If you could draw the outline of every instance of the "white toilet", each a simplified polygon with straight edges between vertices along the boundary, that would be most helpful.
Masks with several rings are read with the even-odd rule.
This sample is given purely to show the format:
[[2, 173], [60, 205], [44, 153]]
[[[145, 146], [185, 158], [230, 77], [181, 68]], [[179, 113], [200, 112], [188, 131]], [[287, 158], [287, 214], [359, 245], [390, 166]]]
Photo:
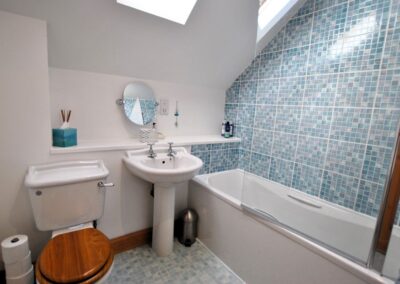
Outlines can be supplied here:
[[100, 283], [106, 279], [112, 270], [113, 259], [114, 255], [108, 238], [93, 226], [93, 222], [101, 217], [103, 213], [105, 196], [105, 187], [114, 185], [104, 183], [105, 179], [109, 173], [102, 160], [91, 161], [63, 162], [29, 167], [25, 180], [25, 184], [28, 188], [35, 221], [37, 228], [42, 231], [52, 231], [52, 238], [42, 251], [36, 262], [35, 272], [36, 282], [41, 284], [52, 283]]

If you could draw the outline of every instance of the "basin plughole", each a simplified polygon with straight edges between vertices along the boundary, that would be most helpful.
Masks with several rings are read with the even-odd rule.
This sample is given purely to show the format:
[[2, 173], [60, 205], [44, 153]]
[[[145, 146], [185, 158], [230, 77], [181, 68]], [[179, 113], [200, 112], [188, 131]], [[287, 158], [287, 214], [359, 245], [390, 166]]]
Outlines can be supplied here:
[[199, 171], [203, 164], [200, 159], [188, 153], [185, 148], [181, 147], [174, 148], [176, 154], [171, 157], [167, 155], [169, 148], [155, 148], [154, 152], [158, 155], [154, 158], [148, 157], [148, 149], [128, 151], [123, 159], [127, 167], [131, 173], [149, 182], [154, 183], [154, 201], [152, 246], [157, 255], [162, 256], [166, 256], [172, 252], [173, 246], [174, 217], [175, 205], [175, 185], [179, 183], [187, 181], [194, 177]]

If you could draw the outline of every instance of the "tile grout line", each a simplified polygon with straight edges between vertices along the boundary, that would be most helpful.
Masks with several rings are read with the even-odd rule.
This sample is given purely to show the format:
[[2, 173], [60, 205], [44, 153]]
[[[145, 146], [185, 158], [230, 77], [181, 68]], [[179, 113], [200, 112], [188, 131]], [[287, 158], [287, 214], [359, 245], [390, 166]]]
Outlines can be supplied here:
[[[365, 143], [350, 141], [337, 139], [326, 137], [315, 136], [306, 134], [300, 134], [298, 135], [307, 138], [312, 138], [318, 140], [322, 140], [333, 141], [341, 143], [345, 143], [350, 144], [360, 145], [364, 146], [367, 145], [371, 146], [388, 150], [391, 149], [390, 147], [378, 145], [376, 144]], [[297, 135], [294, 133], [286, 132], [260, 128], [254, 128], [254, 130], [258, 130], [260, 131], [276, 133], [280, 134]], [[251, 127], [241, 126], [243, 128], [249, 128]]]
[[[378, 96], [379, 84], [381, 78], [382, 70], [382, 66], [387, 39], [389, 23], [390, 23], [390, 18], [393, 2], [393, 0], [391, 0], [389, 6], [388, 14], [388, 18], [386, 21], [385, 28], [384, 41], [383, 43], [378, 72], [377, 84], [374, 98], [373, 107], [371, 114], [368, 130], [367, 139], [367, 144], [365, 145], [363, 157], [363, 164], [360, 171], [358, 185], [355, 197], [354, 205], [354, 209], [355, 209], [357, 202], [358, 196], [360, 189], [361, 183], [361, 179], [363, 174], [365, 161], [366, 160], [368, 145], [368, 141], [370, 140], [371, 130], [374, 115], [376, 110], [375, 109], [377, 97]], [[380, 29], [379, 34], [381, 31]]]
[[[304, 108], [304, 99], [306, 88], [306, 86], [308, 82], [307, 78], [308, 72], [308, 66], [310, 58], [311, 49], [309, 46], [308, 51], [307, 58], [305, 68], [306, 70], [304, 84], [301, 99], [300, 116], [298, 124], [296, 143], [294, 157], [294, 161], [296, 161], [299, 144], [300, 134], [300, 127], [303, 116]], [[314, 27], [315, 11], [315, 2], [317, 1], [313, 1], [312, 16], [310, 33], [309, 38], [309, 43], [311, 43], [312, 39], [312, 32]], [[296, 165], [297, 164], [293, 163], [293, 168], [290, 185], [293, 187], [294, 178]]]
[[[269, 177], [271, 177], [272, 165], [273, 160], [272, 153], [275, 142], [275, 133], [273, 133], [272, 141], [271, 146], [271, 154], [270, 161], [268, 166], [268, 170], [266, 172], [266, 176], [268, 176], [268, 179], [272, 179]], [[275, 109], [274, 120], [274, 131], [276, 127], [276, 119], [278, 112], [278, 107], [276, 106], [273, 108]], [[279, 66], [279, 75], [281, 75], [282, 70], [283, 56], [283, 52], [282, 54]], [[286, 26], [285, 26], [283, 31], [282, 46], [283, 47], [284, 45], [286, 33]], [[281, 88], [280, 80], [278, 78], [278, 95]], [[277, 96], [275, 99], [277, 100]]]
[[[332, 105], [320, 106], [322, 105], [304, 105], [304, 107], [309, 108], [326, 108], [347, 109], [351, 109], [370, 110], [374, 109], [381, 110], [400, 110], [400, 108], [396, 107], [389, 107], [385, 108], [379, 107], [368, 107], [348, 106], [349, 107], [337, 105], [336, 106]], [[243, 105], [247, 106], [248, 105], [253, 106], [251, 105], [258, 106], [267, 106], [288, 107], [300, 107], [300, 105], [294, 105], [296, 104], [290, 105], [286, 104], [260, 104], [254, 103], [256, 104], [248, 103], [227, 103], [224, 105]], [[335, 96], [338, 94], [334, 94]]]
[[[329, 76], [343, 74], [352, 74], [352, 73], [356, 74], [379, 72], [379, 70], [377, 69], [368, 69], [366, 70], [360, 70], [340, 71], [335, 72], [319, 73], [311, 73], [307, 75], [296, 75], [286, 76], [272, 77], [252, 79], [241, 79], [240, 81], [246, 82], [257, 81], [268, 81], [278, 79], [295, 78], [302, 77]], [[396, 71], [400, 69], [400, 67], [393, 67], [391, 68], [386, 68], [383, 70], [392, 71]], [[270, 52], [273, 53], [277, 53], [275, 52]], [[394, 29], [390, 29], [391, 31]], [[303, 46], [303, 48], [305, 47], [307, 46]], [[235, 80], [235, 82], [239, 82], [237, 81]]]
[[[334, 109], [333, 107], [330, 119], [330, 123], [329, 127], [328, 136], [327, 148], [326, 149], [324, 161], [322, 167], [321, 180], [318, 193], [318, 197], [322, 198], [321, 197], [322, 189], [323, 188], [323, 184], [326, 168], [327, 159], [330, 147], [331, 141], [330, 139], [331, 135], [332, 128], [334, 116]], [[336, 80], [335, 90], [334, 95], [334, 108], [336, 105], [337, 92], [339, 81], [340, 75], [338, 73]], [[347, 6], [345, 18], [344, 29], [346, 28], [348, 17], [349, 9], [349, 5], [350, 1], [347, 1]], [[341, 51], [343, 49], [344, 41], [342, 41]], [[340, 70], [340, 69], [341, 68], [337, 69]]]

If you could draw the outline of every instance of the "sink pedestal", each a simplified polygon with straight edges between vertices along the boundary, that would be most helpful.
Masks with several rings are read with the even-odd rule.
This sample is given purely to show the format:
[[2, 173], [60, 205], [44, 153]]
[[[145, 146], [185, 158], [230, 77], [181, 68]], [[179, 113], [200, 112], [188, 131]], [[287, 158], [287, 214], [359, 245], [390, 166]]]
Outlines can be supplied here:
[[165, 185], [155, 184], [154, 187], [153, 231], [152, 236], [152, 247], [158, 256], [166, 256], [172, 252], [173, 248], [174, 223], [175, 203], [175, 185]]

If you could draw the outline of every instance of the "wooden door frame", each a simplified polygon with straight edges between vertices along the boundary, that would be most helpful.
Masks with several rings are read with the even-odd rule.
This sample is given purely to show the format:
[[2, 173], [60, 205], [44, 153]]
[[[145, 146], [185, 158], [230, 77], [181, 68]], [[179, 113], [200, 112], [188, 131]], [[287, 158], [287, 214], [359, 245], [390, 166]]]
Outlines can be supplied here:
[[400, 144], [399, 140], [400, 134], [398, 134], [394, 160], [393, 163], [391, 175], [388, 184], [388, 191], [386, 195], [386, 204], [381, 221], [380, 231], [378, 235], [376, 250], [381, 253], [386, 254], [391, 235], [392, 229], [395, 219], [400, 197]]

